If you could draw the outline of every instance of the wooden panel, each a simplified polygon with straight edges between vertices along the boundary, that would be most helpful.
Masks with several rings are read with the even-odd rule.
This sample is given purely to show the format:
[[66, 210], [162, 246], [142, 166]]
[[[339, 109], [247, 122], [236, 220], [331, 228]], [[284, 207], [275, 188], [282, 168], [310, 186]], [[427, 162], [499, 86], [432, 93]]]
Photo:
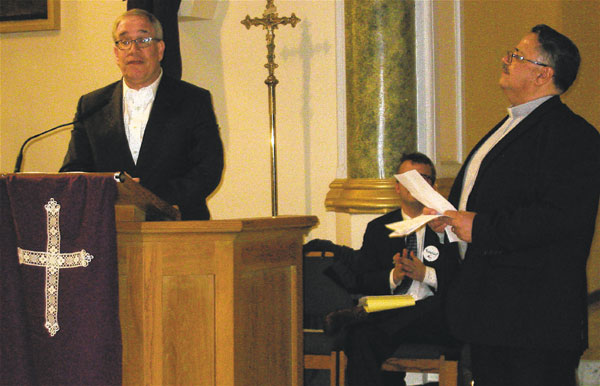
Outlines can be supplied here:
[[214, 322], [215, 318], [214, 275], [183, 275], [181, 276], [163, 276], [163, 283], [163, 356], [163, 384], [174, 385], [213, 385], [215, 381], [215, 339], [214, 335], [215, 327]]
[[[136, 261], [140, 263], [141, 259], [135, 259], [135, 254], [142, 252], [128, 243], [124, 242], [118, 238], [118, 256], [120, 257], [118, 261], [119, 271], [119, 313], [122, 333], [123, 353], [123, 385], [134, 385], [139, 384], [143, 379], [143, 367], [139, 364], [143, 363], [143, 342], [141, 316], [141, 306], [132, 286], [132, 282], [139, 281], [136, 277], [131, 278], [129, 269]], [[131, 257], [129, 259], [121, 258], [123, 256]], [[137, 272], [134, 266], [133, 273]]]
[[292, 238], [286, 231], [274, 231], [267, 234], [256, 232], [249, 232], [242, 235], [238, 240], [241, 246], [241, 250], [239, 256], [244, 265], [244, 269], [249, 269], [256, 270], [276, 266], [288, 266], [297, 262], [297, 254], [302, 252], [302, 237]]
[[236, 324], [235, 328], [236, 348], [236, 379], [243, 380], [242, 385], [271, 385], [275, 386], [288, 385], [294, 370], [292, 340], [293, 333], [292, 314], [292, 287], [292, 272], [290, 267], [244, 272], [240, 280], [240, 290], [236, 294]]
[[128, 279], [128, 275], [119, 275], [119, 291], [120, 319], [122, 334], [123, 352], [122, 356], [123, 360], [123, 367], [129, 370], [123, 372], [122, 385], [129, 385], [136, 384], [136, 380], [141, 380], [143, 375], [140, 366], [130, 366], [127, 364], [137, 363], [141, 363], [142, 359], [141, 351], [135, 342], [141, 342], [140, 330], [135, 328], [133, 321], [131, 298], [127, 295]]
[[302, 338], [301, 251], [303, 234], [317, 222], [313, 216], [289, 216], [284, 218], [175, 222], [147, 222], [121, 221], [117, 224], [121, 307], [120, 311], [124, 346], [124, 384], [163, 385], [249, 385], [300, 386], [302, 382]]

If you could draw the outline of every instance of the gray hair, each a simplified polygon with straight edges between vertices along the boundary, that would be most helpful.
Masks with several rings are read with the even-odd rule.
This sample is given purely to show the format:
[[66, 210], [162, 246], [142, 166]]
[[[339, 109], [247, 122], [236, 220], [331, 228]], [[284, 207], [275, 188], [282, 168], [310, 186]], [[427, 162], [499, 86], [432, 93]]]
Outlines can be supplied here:
[[113, 25], [112, 32], [113, 41], [117, 41], [116, 31], [121, 21], [126, 18], [133, 16], [137, 16], [145, 18], [149, 21], [153, 28], [155, 32], [155, 36], [152, 36], [159, 40], [163, 40], [163, 31], [162, 26], [159, 20], [151, 13], [142, 9], [134, 8], [120, 15], [115, 21]]

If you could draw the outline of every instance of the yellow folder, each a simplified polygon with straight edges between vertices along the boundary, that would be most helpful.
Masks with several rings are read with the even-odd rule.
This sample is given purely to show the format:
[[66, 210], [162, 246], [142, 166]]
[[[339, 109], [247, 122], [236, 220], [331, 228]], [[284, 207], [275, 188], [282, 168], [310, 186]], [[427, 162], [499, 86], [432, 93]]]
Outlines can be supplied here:
[[413, 306], [415, 305], [415, 299], [410, 295], [383, 295], [379, 296], [365, 296], [359, 299], [359, 305], [364, 307], [367, 312], [376, 312], [398, 308]]

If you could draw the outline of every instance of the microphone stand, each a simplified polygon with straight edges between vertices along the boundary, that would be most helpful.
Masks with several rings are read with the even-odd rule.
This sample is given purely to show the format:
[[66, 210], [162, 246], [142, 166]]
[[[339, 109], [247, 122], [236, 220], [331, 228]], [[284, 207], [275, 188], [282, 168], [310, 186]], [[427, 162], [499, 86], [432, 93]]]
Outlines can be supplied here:
[[78, 121], [74, 121], [67, 123], [54, 127], [43, 132], [30, 137], [23, 143], [21, 147], [15, 164], [14, 173], [19, 173], [20, 171], [23, 157], [24, 149], [27, 143], [36, 138], [53, 131], [66, 126], [74, 124], [74, 123]]

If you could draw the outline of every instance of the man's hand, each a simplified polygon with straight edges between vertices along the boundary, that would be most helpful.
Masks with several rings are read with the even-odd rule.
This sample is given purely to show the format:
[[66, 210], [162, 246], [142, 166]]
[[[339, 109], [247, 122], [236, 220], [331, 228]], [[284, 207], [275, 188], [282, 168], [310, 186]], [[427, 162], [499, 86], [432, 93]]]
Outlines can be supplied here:
[[472, 242], [472, 227], [474, 218], [477, 214], [475, 212], [461, 211], [445, 211], [444, 216], [450, 217], [449, 223], [452, 227], [452, 231], [462, 240], [468, 242]]
[[[442, 216], [428, 222], [428, 225], [433, 231], [438, 233], [442, 233], [447, 225], [449, 225], [449, 220], [451, 220], [447, 217]], [[425, 207], [423, 210], [422, 214], [425, 215], [433, 215], [440, 214], [434, 209], [433, 209]]]
[[[398, 285], [399, 282], [405, 277], [405, 273], [402, 269], [402, 264], [400, 263], [401, 257], [402, 257], [400, 253], [396, 253], [393, 257], [394, 266], [393, 273], [393, 278], [394, 284]], [[404, 249], [403, 254], [403, 256], [406, 256], [407, 251], [408, 250]]]
[[425, 276], [426, 267], [415, 255], [413, 251], [410, 254], [412, 258], [408, 258], [408, 250], [404, 248], [402, 255], [398, 252], [393, 258], [395, 265], [393, 277], [395, 284], [398, 284], [403, 277], [408, 277], [414, 280], [421, 282], [424, 280]]
[[140, 182], [140, 178], [132, 178], [132, 180], [138, 183]]

